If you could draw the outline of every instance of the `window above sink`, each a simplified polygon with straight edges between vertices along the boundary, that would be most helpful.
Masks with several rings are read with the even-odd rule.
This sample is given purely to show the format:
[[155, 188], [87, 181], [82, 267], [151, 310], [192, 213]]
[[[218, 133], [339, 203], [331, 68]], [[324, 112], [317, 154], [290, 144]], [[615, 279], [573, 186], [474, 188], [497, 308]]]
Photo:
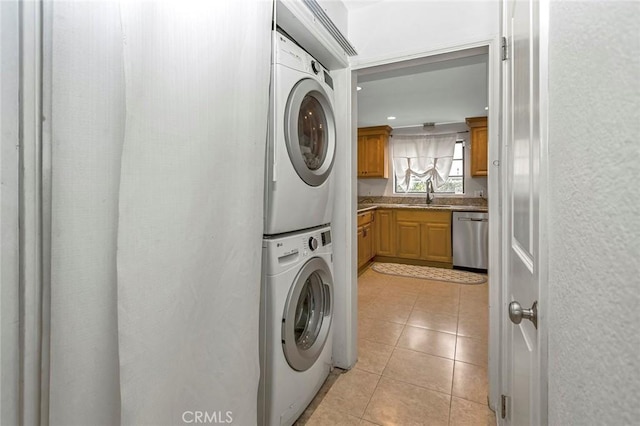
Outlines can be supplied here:
[[[434, 187], [435, 194], [453, 194], [464, 195], [464, 141], [460, 140], [455, 142], [453, 159], [448, 179], [438, 188]], [[426, 194], [427, 188], [426, 178], [421, 178], [411, 174], [408, 190], [404, 191], [400, 186], [395, 173], [395, 164], [393, 176], [394, 182], [394, 194]]]

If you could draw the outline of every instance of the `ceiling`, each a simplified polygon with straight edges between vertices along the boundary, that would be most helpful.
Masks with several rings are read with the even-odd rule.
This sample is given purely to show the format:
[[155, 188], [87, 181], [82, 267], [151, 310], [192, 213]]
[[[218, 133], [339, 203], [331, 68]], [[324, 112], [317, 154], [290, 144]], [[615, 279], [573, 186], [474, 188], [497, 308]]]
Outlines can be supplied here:
[[382, 2], [384, 0], [343, 0], [342, 2], [346, 8], [350, 11], [364, 7], [369, 6], [373, 4]]
[[[394, 128], [421, 125], [426, 122], [433, 122], [437, 124], [465, 122], [465, 117], [486, 116], [487, 96], [488, 91], [487, 84], [488, 54], [480, 54], [470, 56], [413, 66], [399, 67], [372, 73], [360, 73], [357, 85], [363, 89], [358, 92], [358, 127], [388, 125]], [[395, 116], [396, 120], [388, 120], [388, 116]]]

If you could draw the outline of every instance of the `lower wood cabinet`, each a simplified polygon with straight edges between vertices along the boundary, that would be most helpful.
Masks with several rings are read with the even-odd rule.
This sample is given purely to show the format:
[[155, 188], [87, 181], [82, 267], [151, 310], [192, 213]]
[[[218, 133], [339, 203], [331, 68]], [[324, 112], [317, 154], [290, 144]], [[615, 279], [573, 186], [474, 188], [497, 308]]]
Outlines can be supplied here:
[[422, 243], [421, 250], [421, 256], [426, 260], [449, 263], [452, 262], [451, 231], [451, 225], [443, 223], [423, 223], [421, 226]]
[[378, 210], [358, 214], [358, 269], [362, 268], [374, 257], [401, 259], [427, 264], [433, 263], [439, 266], [452, 267], [451, 212], [443, 210], [379, 209]]
[[392, 209], [387, 210], [378, 210], [376, 218], [376, 224], [377, 256], [434, 262], [448, 266], [452, 265], [451, 234], [451, 211]]
[[412, 259], [421, 259], [421, 239], [422, 241], [421, 224], [418, 222], [411, 222], [398, 220], [396, 223], [396, 237], [397, 245], [396, 256], [398, 257]]
[[358, 214], [358, 226], [357, 230], [358, 242], [358, 268], [360, 268], [368, 263], [375, 255], [375, 236], [374, 227], [375, 213], [371, 211]]
[[384, 209], [376, 210], [375, 223], [375, 233], [376, 239], [375, 254], [379, 256], [395, 256], [395, 224], [393, 210]]

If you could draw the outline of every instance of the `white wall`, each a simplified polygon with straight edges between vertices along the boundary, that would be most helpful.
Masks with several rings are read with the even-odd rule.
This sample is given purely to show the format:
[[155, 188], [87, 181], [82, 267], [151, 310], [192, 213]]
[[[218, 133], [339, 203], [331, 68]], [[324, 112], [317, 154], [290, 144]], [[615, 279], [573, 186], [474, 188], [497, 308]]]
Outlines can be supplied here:
[[586, 424], [636, 424], [640, 415], [640, 336], [638, 332], [640, 296], [639, 278], [640, 274], [640, 188], [635, 182], [640, 170], [640, 38], [638, 34], [640, 2], [559, 2], [551, 1], [550, 18], [549, 121], [549, 149], [550, 205], [548, 221], [549, 239], [549, 425]]
[[[358, 55], [351, 61], [356, 67], [374, 65], [391, 60], [400, 60], [445, 48], [492, 39], [499, 33], [499, 4], [498, 0], [478, 1], [420, 1], [385, 0], [352, 9], [349, 14], [349, 39], [355, 45]], [[358, 195], [393, 195], [393, 178], [387, 179], [358, 179]], [[465, 191], [467, 196], [473, 196], [474, 191], [482, 190], [486, 195], [488, 187], [487, 178], [472, 178], [469, 173], [470, 161], [466, 161]], [[468, 145], [465, 154], [470, 158]]]
[[354, 60], [355, 65], [381, 60], [392, 57], [400, 57], [491, 38], [499, 33], [499, 4], [498, 0], [478, 1], [419, 1], [385, 0], [351, 10], [349, 14], [349, 38], [359, 54]]
[[[357, 275], [356, 209], [356, 183], [352, 176], [356, 174], [357, 145], [349, 143], [342, 143], [337, 146], [333, 169], [333, 175], [336, 180], [332, 228], [334, 235], [333, 251], [334, 269], [334, 313], [332, 325], [333, 329], [333, 356], [335, 365], [341, 368], [348, 369], [355, 365], [357, 358]], [[351, 141], [355, 134], [355, 129], [352, 125], [354, 118], [351, 113], [352, 89], [352, 72], [347, 69], [332, 71], [336, 90], [334, 100], [335, 104], [336, 128], [338, 140]]]
[[[389, 178], [385, 179], [361, 178], [357, 179], [358, 191], [358, 196], [416, 196], [416, 194], [394, 194], [393, 189], [393, 162], [391, 154], [392, 150], [391, 146], [393, 138], [391, 138], [388, 158]], [[465, 192], [464, 197], [475, 197], [475, 191], [483, 191], [484, 196], [488, 198], [488, 188], [487, 177], [472, 177], [470, 169], [471, 159], [469, 139], [469, 133], [459, 133], [459, 139], [465, 140], [465, 147], [464, 151], [465, 159]], [[403, 129], [399, 129], [392, 132], [396, 134], [409, 132], [402, 132]], [[461, 130], [467, 130], [466, 124], [459, 126]], [[441, 196], [452, 196], [452, 194], [442, 194]]]

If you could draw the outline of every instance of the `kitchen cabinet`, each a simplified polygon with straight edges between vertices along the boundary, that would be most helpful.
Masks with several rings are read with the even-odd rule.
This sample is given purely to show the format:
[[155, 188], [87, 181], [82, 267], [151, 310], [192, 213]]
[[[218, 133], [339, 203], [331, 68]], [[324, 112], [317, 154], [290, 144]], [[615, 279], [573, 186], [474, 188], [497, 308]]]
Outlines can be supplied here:
[[401, 262], [452, 268], [451, 211], [445, 210], [386, 208], [380, 208], [374, 211], [366, 212], [358, 214], [358, 268], [360, 269], [373, 259], [384, 262]]
[[422, 260], [450, 264], [452, 263], [451, 242], [451, 211], [397, 210], [395, 226], [396, 238], [396, 254], [398, 258]]
[[450, 223], [425, 223], [421, 225], [421, 241], [423, 242], [421, 254], [423, 258], [427, 260], [447, 263], [452, 261], [451, 227]]
[[375, 254], [381, 256], [396, 256], [395, 249], [394, 239], [395, 231], [394, 233], [395, 224], [393, 210], [389, 209], [381, 209], [376, 210], [375, 223], [375, 237], [376, 243], [375, 250]]
[[374, 226], [375, 214], [372, 210], [368, 212], [360, 213], [358, 216], [358, 226], [357, 230], [358, 242], [358, 268], [361, 268], [369, 262], [375, 255], [375, 239]]
[[358, 171], [357, 176], [361, 178], [388, 178], [388, 141], [392, 128], [388, 126], [375, 126], [375, 127], [358, 128]]
[[421, 242], [422, 236], [420, 228], [421, 224], [418, 222], [398, 220], [396, 223], [396, 237], [397, 244], [396, 253], [397, 257], [412, 259], [421, 259]]
[[487, 176], [488, 172], [488, 136], [487, 117], [472, 117], [466, 118], [466, 122], [470, 130], [470, 144], [471, 142], [470, 153], [471, 158], [470, 167], [472, 176]]

